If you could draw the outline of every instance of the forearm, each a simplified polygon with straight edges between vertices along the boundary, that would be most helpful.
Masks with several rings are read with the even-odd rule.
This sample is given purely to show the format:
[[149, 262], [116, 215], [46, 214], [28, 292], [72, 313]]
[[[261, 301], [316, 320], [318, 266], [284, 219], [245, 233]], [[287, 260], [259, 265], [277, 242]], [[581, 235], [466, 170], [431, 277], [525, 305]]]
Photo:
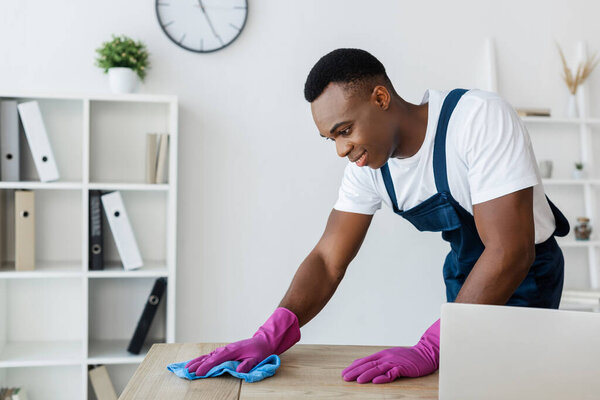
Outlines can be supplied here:
[[500, 250], [490, 249], [486, 248], [483, 252], [465, 281], [455, 301], [459, 303], [504, 305], [521, 283], [527, 274], [532, 263], [532, 255], [526, 251], [508, 253]]
[[295, 313], [298, 318], [300, 328], [317, 315], [324, 307], [335, 292], [342, 277], [337, 275], [333, 276], [329, 272], [323, 259], [317, 252], [311, 252], [301, 264], [296, 273], [284, 297], [278, 307], [284, 307]]

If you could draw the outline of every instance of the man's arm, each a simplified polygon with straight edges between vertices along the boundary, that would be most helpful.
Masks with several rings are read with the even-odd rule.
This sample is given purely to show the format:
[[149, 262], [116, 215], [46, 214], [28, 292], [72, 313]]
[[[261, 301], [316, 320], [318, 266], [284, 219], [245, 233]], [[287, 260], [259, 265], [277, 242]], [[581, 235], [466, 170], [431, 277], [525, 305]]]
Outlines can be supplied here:
[[373, 216], [363, 214], [344, 212], [333, 209], [329, 217], [324, 233], [315, 247], [300, 265], [286, 293], [279, 306], [287, 308], [296, 314], [300, 326], [304, 325], [320, 312], [332, 296], [343, 277], [348, 266], [358, 252], [366, 234]]
[[535, 235], [533, 211], [533, 188], [530, 187], [492, 200], [474, 205], [473, 212], [478, 233], [484, 245], [485, 249], [468, 276], [457, 297], [456, 302], [465, 303], [504, 305], [526, 276], [535, 258]]

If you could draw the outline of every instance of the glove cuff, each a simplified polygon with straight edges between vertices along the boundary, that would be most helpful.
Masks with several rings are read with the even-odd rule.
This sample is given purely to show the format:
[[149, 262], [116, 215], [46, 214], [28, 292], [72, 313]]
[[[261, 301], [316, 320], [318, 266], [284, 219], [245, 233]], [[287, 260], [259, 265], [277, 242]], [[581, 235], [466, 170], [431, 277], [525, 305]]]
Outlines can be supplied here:
[[287, 350], [300, 340], [301, 336], [298, 319], [296, 315], [291, 311], [283, 307], [278, 307], [269, 318], [257, 331], [253, 336], [262, 335], [270, 346], [273, 354], [279, 355]]
[[440, 334], [440, 319], [439, 319], [430, 326], [422, 336], [419, 342], [413, 348], [419, 352], [423, 356], [430, 360], [435, 369], [438, 369], [439, 365]]

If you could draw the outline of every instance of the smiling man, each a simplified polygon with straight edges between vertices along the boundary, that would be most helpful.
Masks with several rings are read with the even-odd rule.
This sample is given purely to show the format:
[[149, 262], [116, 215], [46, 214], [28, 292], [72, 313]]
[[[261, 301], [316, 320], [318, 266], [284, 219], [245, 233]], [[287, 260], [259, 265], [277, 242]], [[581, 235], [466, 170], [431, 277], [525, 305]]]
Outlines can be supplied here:
[[[240, 361], [237, 372], [246, 372], [269, 355], [282, 353], [300, 340], [300, 328], [318, 314], [331, 298], [360, 247], [376, 210], [384, 203], [421, 231], [441, 232], [442, 239], [449, 242], [450, 250], [443, 264], [447, 301], [456, 302], [558, 308], [562, 291], [564, 259], [554, 236], [565, 236], [570, 229], [567, 220], [545, 195], [528, 134], [511, 106], [496, 94], [479, 90], [427, 91], [421, 104], [410, 104], [397, 94], [382, 64], [368, 52], [357, 49], [338, 49], [322, 57], [311, 70], [305, 83], [305, 99], [311, 103], [312, 115], [321, 136], [334, 141], [338, 156], [349, 159], [336, 202], [321, 239], [299, 267], [287, 292], [277, 309], [251, 338], [230, 344], [189, 362], [187, 368], [198, 375], [204, 375], [213, 367], [225, 361]], [[341, 372], [345, 381], [385, 383], [400, 377], [417, 377], [433, 373], [439, 365], [439, 319], [429, 327], [415, 346], [390, 348], [357, 360]]]

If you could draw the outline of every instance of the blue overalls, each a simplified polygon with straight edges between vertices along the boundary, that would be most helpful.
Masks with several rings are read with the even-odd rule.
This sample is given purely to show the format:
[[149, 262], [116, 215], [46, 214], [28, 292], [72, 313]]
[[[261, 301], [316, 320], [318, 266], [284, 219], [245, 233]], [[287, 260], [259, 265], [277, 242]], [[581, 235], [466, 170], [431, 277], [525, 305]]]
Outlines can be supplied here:
[[[418, 205], [406, 211], [399, 210], [393, 184], [387, 163], [380, 168], [387, 192], [391, 200], [394, 212], [411, 222], [419, 231], [442, 232], [442, 238], [450, 243], [451, 250], [445, 260], [443, 272], [446, 288], [447, 302], [454, 302], [467, 277], [484, 250], [484, 246], [478, 234], [473, 216], [460, 205], [451, 195], [448, 184], [446, 164], [446, 136], [449, 119], [457, 103], [467, 90], [463, 89], [454, 89], [446, 96], [439, 117], [434, 144], [433, 165], [437, 193]], [[544, 242], [535, 245], [536, 257], [526, 277], [505, 305], [551, 308], [559, 308], [564, 276], [564, 258], [554, 236], [566, 236], [569, 231], [569, 223], [557, 207], [546, 196], [556, 222], [556, 228], [552, 236]]]

